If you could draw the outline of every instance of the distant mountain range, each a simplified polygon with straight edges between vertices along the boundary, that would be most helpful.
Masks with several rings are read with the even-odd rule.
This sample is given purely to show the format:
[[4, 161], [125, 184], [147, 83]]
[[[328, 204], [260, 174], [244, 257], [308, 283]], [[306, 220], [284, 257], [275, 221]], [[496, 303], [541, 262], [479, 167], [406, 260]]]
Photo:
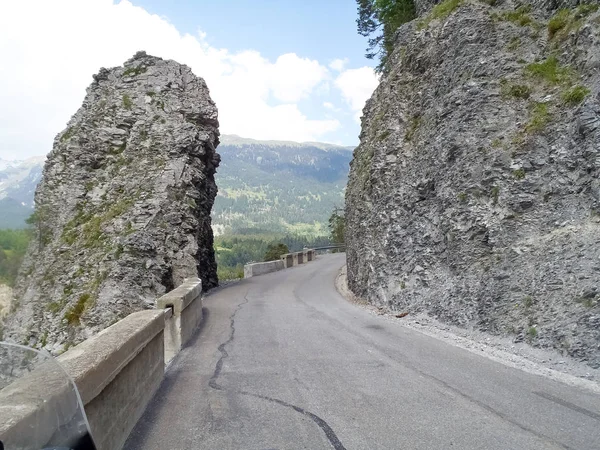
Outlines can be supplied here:
[[301, 234], [327, 234], [327, 221], [334, 207], [343, 207], [344, 194], [353, 148], [313, 142], [301, 143], [282, 141], [262, 141], [242, 138], [232, 135], [223, 135], [218, 150], [221, 156], [221, 163], [217, 172], [217, 183], [219, 190], [213, 209], [213, 228], [216, 233], [247, 231], [251, 229], [260, 229]]
[[[233, 135], [222, 135], [218, 151], [222, 158], [216, 177], [219, 192], [213, 208], [213, 227], [216, 234], [262, 230], [303, 234], [327, 234], [327, 221], [334, 207], [343, 207], [344, 194], [353, 148], [315, 142], [263, 141], [243, 138]], [[35, 188], [41, 177], [45, 157], [41, 156], [21, 161], [7, 161], [0, 159], [0, 228], [21, 228], [25, 226], [25, 220], [33, 211], [33, 199]]]
[[39, 156], [20, 161], [8, 161], [0, 159], [0, 228], [22, 228], [25, 223], [25, 219], [31, 215], [33, 211], [33, 198], [36, 186], [41, 177], [45, 156]]

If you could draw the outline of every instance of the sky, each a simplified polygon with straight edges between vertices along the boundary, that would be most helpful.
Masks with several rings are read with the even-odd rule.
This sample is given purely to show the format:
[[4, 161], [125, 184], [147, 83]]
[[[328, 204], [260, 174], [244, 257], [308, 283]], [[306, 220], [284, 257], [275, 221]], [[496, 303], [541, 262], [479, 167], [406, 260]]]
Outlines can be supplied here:
[[14, 0], [0, 3], [0, 128], [0, 159], [22, 159], [48, 153], [52, 148], [53, 140], [80, 106], [94, 74], [102, 67], [119, 66], [139, 50], [167, 59], [173, 59], [191, 67], [195, 74], [204, 78], [218, 107], [221, 133], [251, 138], [302, 141], [319, 141], [348, 145], [357, 145], [362, 107], [378, 83], [372, 61], [364, 59], [365, 39], [356, 33], [356, 2], [352, 0], [217, 0]]

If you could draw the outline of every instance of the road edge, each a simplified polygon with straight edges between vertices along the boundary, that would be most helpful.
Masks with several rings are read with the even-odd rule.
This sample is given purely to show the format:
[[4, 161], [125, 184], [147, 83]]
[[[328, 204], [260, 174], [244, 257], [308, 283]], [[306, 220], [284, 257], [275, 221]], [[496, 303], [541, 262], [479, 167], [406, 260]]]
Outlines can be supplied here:
[[[588, 390], [596, 394], [600, 394], [600, 383], [595, 380], [600, 380], [600, 369], [594, 369], [579, 362], [561, 355], [557, 352], [529, 347], [529, 351], [547, 355], [552, 355], [561, 361], [570, 360], [564, 367], [568, 370], [576, 366], [579, 371], [586, 370], [590, 373], [594, 373], [595, 377], [588, 379], [580, 375], [558, 370], [540, 361], [533, 359], [530, 354], [516, 353], [524, 350], [523, 346], [518, 347], [514, 345], [507, 347], [506, 339], [491, 335], [485, 334], [485, 341], [465, 335], [472, 334], [469, 330], [451, 326], [438, 321], [424, 314], [419, 314], [418, 316], [397, 318], [394, 313], [386, 308], [374, 306], [350, 291], [347, 284], [347, 266], [344, 264], [337, 273], [334, 283], [338, 293], [349, 302], [368, 311], [372, 314], [394, 322], [402, 326], [429, 336], [510, 367], [532, 374], [545, 377], [568, 385]], [[480, 333], [482, 338], [484, 333]]]

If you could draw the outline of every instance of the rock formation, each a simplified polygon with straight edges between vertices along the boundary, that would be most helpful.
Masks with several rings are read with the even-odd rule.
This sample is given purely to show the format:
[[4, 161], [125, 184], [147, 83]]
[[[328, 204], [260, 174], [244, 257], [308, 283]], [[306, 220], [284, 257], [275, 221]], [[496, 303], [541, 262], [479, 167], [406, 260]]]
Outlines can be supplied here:
[[100, 70], [88, 90], [82, 106], [55, 140], [35, 196], [36, 210], [33, 227], [35, 234], [17, 280], [13, 313], [7, 321], [4, 337], [58, 353], [134, 311], [153, 307], [157, 298], [191, 276], [200, 276], [205, 289], [218, 285], [210, 213], [217, 190], [213, 177], [220, 158], [215, 149], [219, 142], [217, 111], [204, 81], [183, 65], [139, 52], [122, 67]]
[[578, 1], [535, 1], [531, 5], [507, 1], [485, 2], [448, 0], [432, 8], [433, 1], [416, 1], [420, 17], [398, 29], [389, 69], [364, 109], [360, 146], [355, 150], [346, 197], [348, 279], [351, 290], [357, 295], [400, 312], [426, 312], [444, 321], [528, 341], [535, 346], [551, 347], [600, 368], [600, 11], [597, 4], [577, 6]]

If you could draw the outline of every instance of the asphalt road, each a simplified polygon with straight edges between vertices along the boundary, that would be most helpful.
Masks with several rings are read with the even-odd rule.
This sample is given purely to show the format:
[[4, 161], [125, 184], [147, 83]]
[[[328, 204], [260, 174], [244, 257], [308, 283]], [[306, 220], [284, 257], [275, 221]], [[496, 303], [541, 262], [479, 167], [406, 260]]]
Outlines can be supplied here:
[[159, 391], [127, 442], [126, 449], [246, 449], [251, 450], [314, 449], [520, 449], [600, 449], [600, 396], [515, 369], [407, 328], [345, 301], [334, 288], [334, 278], [344, 262], [344, 254], [319, 257], [316, 262], [247, 280], [213, 292], [204, 302], [206, 321], [193, 342], [173, 362]]

